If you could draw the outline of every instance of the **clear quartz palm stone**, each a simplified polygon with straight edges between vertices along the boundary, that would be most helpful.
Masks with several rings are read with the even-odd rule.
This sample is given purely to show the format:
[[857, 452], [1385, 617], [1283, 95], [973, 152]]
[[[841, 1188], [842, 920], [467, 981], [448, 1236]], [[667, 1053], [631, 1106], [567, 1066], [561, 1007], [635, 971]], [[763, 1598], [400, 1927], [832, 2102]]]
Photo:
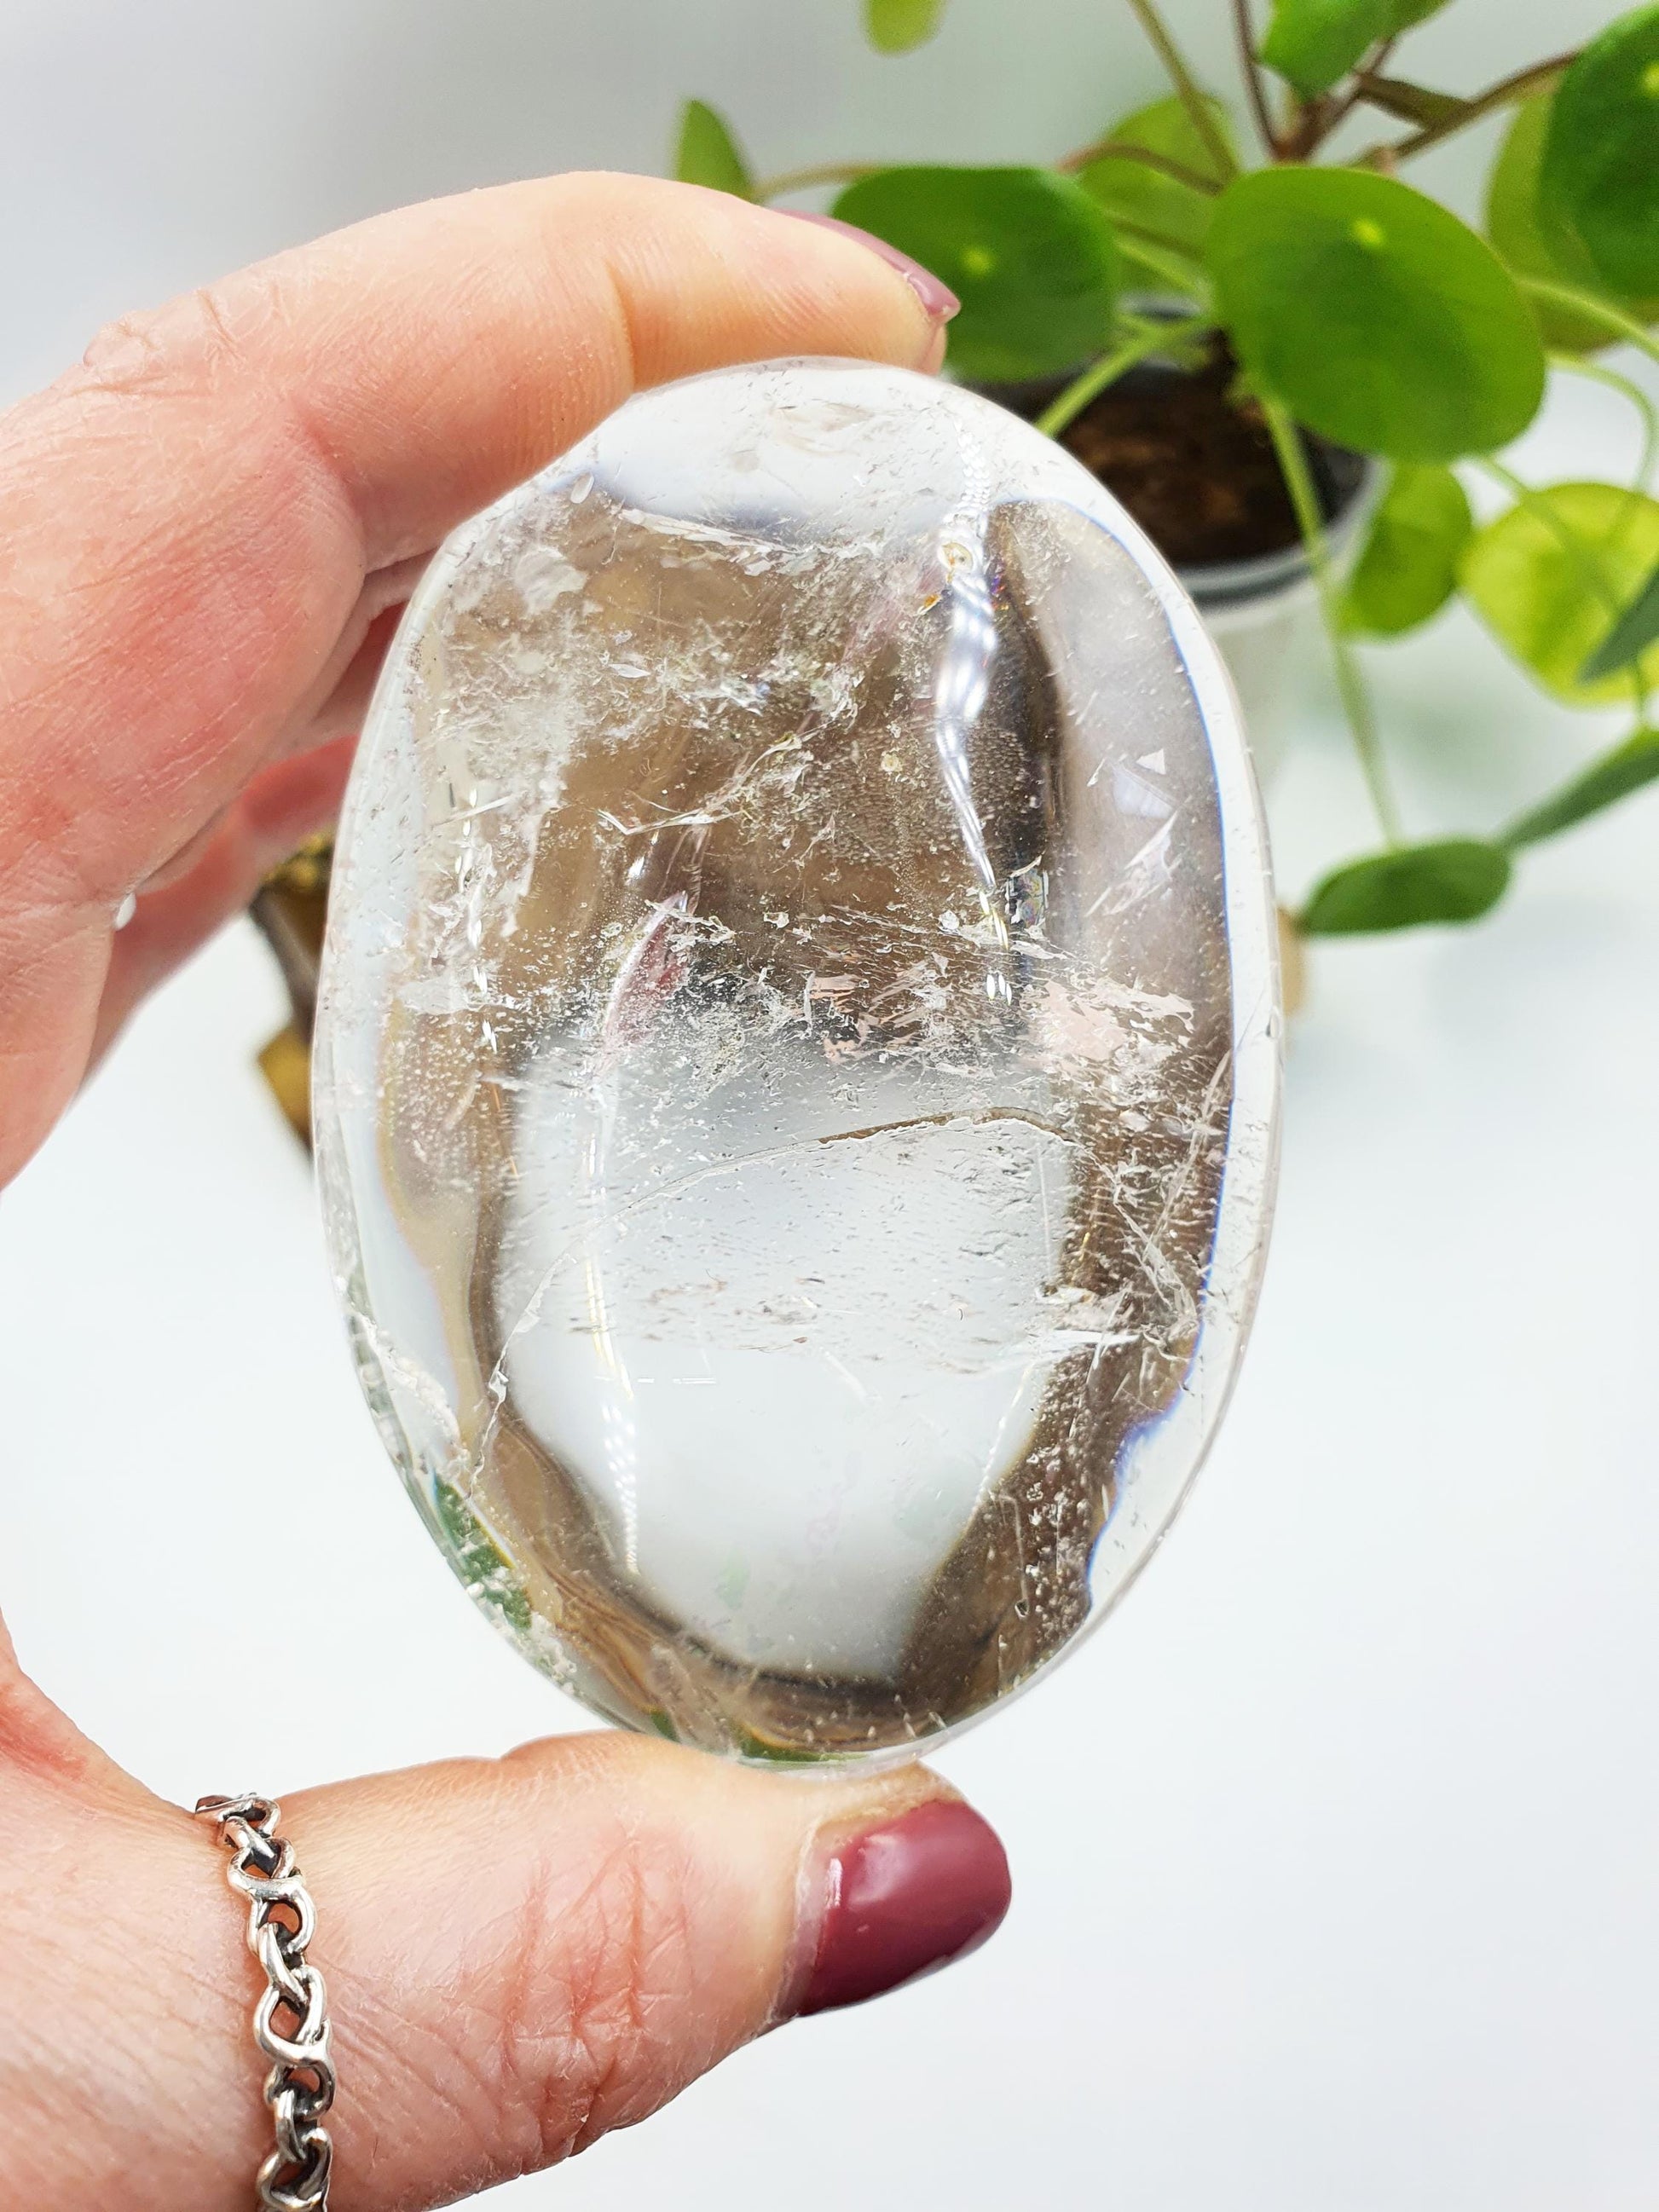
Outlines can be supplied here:
[[1222, 665], [1171, 574], [1109, 495], [1059, 447], [985, 399], [914, 374], [850, 362], [807, 360], [712, 373], [635, 398], [575, 450], [453, 536], [409, 609], [370, 713], [339, 838], [317, 1046], [316, 1124], [331, 1253], [373, 1410], [432, 1534], [471, 1593], [536, 1665], [612, 1719], [745, 1758], [824, 1758], [908, 1747], [961, 1724], [1021, 1686], [1105, 1613], [1165, 1530], [1216, 1425], [1249, 1325], [1271, 1206], [1279, 1084], [1273, 919], [1255, 783]]

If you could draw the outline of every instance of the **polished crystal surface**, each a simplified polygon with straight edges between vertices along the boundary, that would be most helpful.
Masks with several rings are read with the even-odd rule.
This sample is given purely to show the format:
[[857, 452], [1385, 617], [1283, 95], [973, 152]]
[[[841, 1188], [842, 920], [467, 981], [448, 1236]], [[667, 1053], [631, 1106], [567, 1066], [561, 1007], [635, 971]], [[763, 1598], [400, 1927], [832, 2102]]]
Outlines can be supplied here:
[[712, 373], [635, 399], [574, 452], [460, 531], [439, 556], [401, 629], [364, 733], [336, 866], [317, 1052], [316, 1123], [331, 1247], [370, 1404], [430, 1530], [472, 1594], [537, 1665], [614, 1719], [751, 1759], [884, 1753], [935, 1736], [1018, 1688], [1104, 1612], [1163, 1534], [1209, 1440], [1246, 1334], [1271, 1202], [1278, 1078], [1272, 908], [1254, 786], [1225, 676], [1174, 580], [1110, 496], [1058, 447], [979, 397], [896, 370], [813, 361]]

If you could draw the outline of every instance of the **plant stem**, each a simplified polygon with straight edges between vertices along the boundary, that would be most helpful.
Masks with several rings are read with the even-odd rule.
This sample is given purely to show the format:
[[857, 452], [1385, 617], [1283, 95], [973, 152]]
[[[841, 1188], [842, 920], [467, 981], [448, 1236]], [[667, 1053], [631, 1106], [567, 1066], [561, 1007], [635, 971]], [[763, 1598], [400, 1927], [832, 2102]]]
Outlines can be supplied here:
[[1207, 274], [1203, 266], [1186, 248], [1141, 227], [1114, 219], [1114, 227], [1127, 240], [1133, 240], [1135, 257], [1145, 267], [1170, 284], [1172, 294], [1198, 307], [1208, 308], [1210, 295]]
[[1530, 296], [1574, 310], [1601, 324], [1610, 335], [1620, 336], [1659, 363], [1659, 341], [1634, 318], [1594, 294], [1573, 287], [1516, 273], [1516, 281], [1522, 291]]
[[1392, 36], [1383, 40], [1359, 64], [1346, 90], [1328, 103], [1312, 131], [1294, 149], [1294, 158], [1306, 161], [1324, 143], [1365, 94], [1365, 82], [1385, 69], [1396, 40]]
[[1552, 349], [1547, 357], [1552, 366], [1560, 371], [1588, 378], [1620, 393], [1638, 413], [1644, 425], [1644, 445], [1632, 488], [1637, 494], [1644, 491], [1659, 451], [1659, 409], [1640, 386], [1619, 373], [1576, 354]]
[[1186, 242], [1167, 233], [1148, 226], [1113, 215], [1110, 219], [1114, 231], [1135, 241], [1137, 245], [1149, 245], [1164, 248], [1170, 256], [1178, 256], [1191, 263], [1194, 273], [1202, 275], [1202, 266]]
[[823, 185], [854, 182], [878, 172], [884, 165], [873, 162], [836, 162], [811, 166], [783, 173], [758, 183], [754, 189], [756, 200], [764, 203], [787, 193]]
[[1386, 169], [1459, 131], [1492, 110], [1518, 101], [1559, 76], [1578, 58], [1577, 49], [1556, 56], [1515, 73], [1469, 99], [1459, 112], [1438, 123], [1426, 125], [1402, 140], [1372, 147], [1357, 158], [1352, 167]]
[[1112, 382], [1141, 361], [1179, 340], [1212, 327], [1207, 316], [1196, 315], [1184, 319], [1146, 326], [1103, 355], [1068, 385], [1036, 420], [1035, 427], [1044, 434], [1055, 439]]
[[1644, 738], [1655, 734], [1639, 720], [1635, 730], [1510, 823], [1493, 840], [1510, 853], [1574, 826], [1589, 812], [1595, 812], [1628, 795], [1652, 779], [1638, 764], [1629, 781], [1607, 792], [1588, 810], [1573, 804], [1588, 786], [1593, 786], [1629, 763]]
[[1368, 791], [1386, 842], [1393, 848], [1403, 843], [1401, 822], [1387, 772], [1370, 702], [1356, 653], [1343, 625], [1340, 590], [1331, 559], [1317, 495], [1297, 430], [1286, 411], [1275, 401], [1261, 397], [1260, 401], [1308, 556], [1330, 643], [1339, 690]]
[[1053, 164], [1056, 170], [1070, 174], [1101, 159], [1121, 159], [1139, 163], [1206, 196], [1216, 196], [1223, 187], [1214, 179], [1154, 149], [1106, 137], [1077, 150]]
[[1208, 102], [1159, 15], [1153, 0], [1127, 0], [1127, 4], [1163, 64], [1197, 134], [1209, 153], [1221, 178], [1230, 179], [1238, 173], [1238, 166], [1217, 123]]
[[1294, 98], [1285, 127], [1281, 134], [1276, 159], [1281, 161], [1301, 162], [1324, 136], [1334, 103], [1329, 94], [1320, 94], [1307, 100]]
[[1271, 159], [1278, 157], [1280, 142], [1267, 106], [1261, 73], [1255, 56], [1253, 28], [1250, 19], [1249, 0], [1233, 0], [1233, 17], [1241, 70], [1252, 113], [1262, 146]]

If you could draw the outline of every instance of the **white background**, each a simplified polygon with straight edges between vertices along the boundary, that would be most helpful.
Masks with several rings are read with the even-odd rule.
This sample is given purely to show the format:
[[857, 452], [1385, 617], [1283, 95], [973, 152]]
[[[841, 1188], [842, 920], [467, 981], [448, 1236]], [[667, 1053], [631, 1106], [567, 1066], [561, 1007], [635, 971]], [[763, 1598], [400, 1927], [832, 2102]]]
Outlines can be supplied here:
[[[1292, 1030], [1283, 1203], [1256, 1340], [1224, 1435], [1175, 1538], [1119, 1617], [1045, 1688], [939, 1761], [1001, 1827], [1018, 1884], [1006, 1931], [973, 1962], [862, 2012], [796, 2026], [744, 2054], [653, 2123], [502, 2201], [607, 2212], [669, 2202], [688, 2212], [945, 2204], [969, 2212], [1078, 2198], [1133, 2212], [1645, 2212], [1659, 2193], [1659, 1800], [1652, 1759], [1659, 1641], [1653, 1257], [1659, 1225], [1659, 795], [1536, 854], [1508, 905], [1479, 929], [1318, 949], [1310, 1008]], [[306, 1169], [250, 1066], [280, 1007], [261, 950], [244, 928], [216, 945], [150, 1007], [0, 1211], [0, 1339], [5, 1384], [0, 1593], [25, 1662], [82, 1723], [160, 1790], [272, 1786], [510, 1742], [578, 1719], [474, 1617], [403, 1502], [359, 1402], [326, 1284]], [[7, 187], [0, 387], [19, 391], [73, 355], [98, 319], [332, 222], [420, 193], [575, 161], [653, 167], [683, 90], [725, 99], [770, 165], [845, 151], [1020, 157], [1079, 141], [1157, 84], [1110, 0], [964, 0], [938, 50], [884, 65], [859, 51], [850, 0], [286, 0], [279, 6], [8, 0], [0, 25], [0, 166]], [[1459, 616], [1372, 661], [1415, 827], [1487, 827], [1613, 734], [1552, 710]], [[1289, 891], [1368, 834], [1317, 672], [1310, 674], [1303, 738], [1273, 797], [1275, 840]], [[1610, 9], [1463, 0], [1413, 63], [1466, 86], [1577, 35]], [[1540, 478], [1628, 465], [1634, 449], [1616, 400], [1567, 387], [1518, 456]], [[245, 1629], [282, 1589], [280, 1628], [318, 1697], [267, 1702]], [[1218, 0], [1189, 0], [1173, 15], [1217, 48]]]

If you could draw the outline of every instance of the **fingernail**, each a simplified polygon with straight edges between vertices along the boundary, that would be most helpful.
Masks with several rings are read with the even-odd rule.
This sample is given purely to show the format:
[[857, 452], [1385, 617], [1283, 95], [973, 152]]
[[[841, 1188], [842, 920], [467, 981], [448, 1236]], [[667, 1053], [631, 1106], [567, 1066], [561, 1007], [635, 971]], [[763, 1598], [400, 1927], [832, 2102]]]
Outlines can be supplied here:
[[1011, 1881], [1005, 1852], [993, 1828], [969, 1806], [955, 1800], [930, 1802], [840, 1846], [828, 1865], [824, 1900], [816, 1951], [799, 2012], [809, 2014], [861, 2002], [945, 1966], [980, 1947], [1002, 1922], [1011, 1899]]
[[827, 215], [797, 210], [779, 210], [797, 219], [841, 233], [865, 246], [904, 277], [931, 320], [941, 324], [950, 321], [959, 311], [961, 303], [957, 295], [929, 270], [887, 242], [861, 228]]

